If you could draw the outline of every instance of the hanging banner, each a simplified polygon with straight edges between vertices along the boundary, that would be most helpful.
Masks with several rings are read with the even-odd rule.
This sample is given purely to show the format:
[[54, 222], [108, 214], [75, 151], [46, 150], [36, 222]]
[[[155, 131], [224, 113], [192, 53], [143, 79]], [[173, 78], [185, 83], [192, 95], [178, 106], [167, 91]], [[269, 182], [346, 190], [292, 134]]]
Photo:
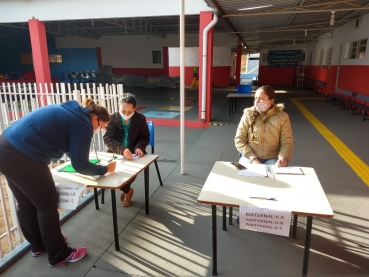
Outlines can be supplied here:
[[268, 66], [273, 67], [290, 67], [288, 66], [295, 67], [299, 65], [302, 54], [302, 50], [272, 50], [268, 52]]

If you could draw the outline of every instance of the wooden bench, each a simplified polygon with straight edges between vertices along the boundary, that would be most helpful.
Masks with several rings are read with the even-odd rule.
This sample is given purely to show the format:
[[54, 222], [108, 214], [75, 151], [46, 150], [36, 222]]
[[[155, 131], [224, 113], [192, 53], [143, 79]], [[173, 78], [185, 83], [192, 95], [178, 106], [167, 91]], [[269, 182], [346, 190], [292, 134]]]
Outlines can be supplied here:
[[326, 97], [326, 102], [331, 98], [333, 101], [333, 105], [334, 105], [336, 101], [340, 104], [340, 108], [343, 108], [343, 110], [345, 106], [349, 101], [353, 100], [353, 92], [345, 89], [340, 88], [336, 88], [334, 92], [334, 94], [328, 94]]
[[352, 108], [353, 110], [353, 115], [358, 114], [364, 113], [364, 116], [363, 121], [369, 120], [369, 118], [367, 120], [366, 116], [368, 115], [369, 116], [369, 95], [365, 95], [358, 93], [354, 93], [352, 97], [348, 100], [346, 100], [342, 102], [341, 107], [344, 111], [345, 108]]

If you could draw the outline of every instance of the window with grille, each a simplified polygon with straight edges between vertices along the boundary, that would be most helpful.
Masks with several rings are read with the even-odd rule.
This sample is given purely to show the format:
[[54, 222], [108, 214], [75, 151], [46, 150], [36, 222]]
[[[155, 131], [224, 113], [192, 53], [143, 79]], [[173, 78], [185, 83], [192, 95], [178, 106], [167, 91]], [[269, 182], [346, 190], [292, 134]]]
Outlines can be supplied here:
[[363, 39], [363, 40], [351, 42], [350, 45], [348, 58], [351, 59], [355, 59], [364, 58], [365, 56], [366, 49], [367, 43], [367, 39]]
[[330, 68], [331, 64], [332, 57], [333, 47], [329, 47], [331, 48], [328, 48], [326, 58], [326, 63], [325, 63], [327, 68]]
[[319, 68], [322, 68], [323, 64], [324, 53], [324, 49], [320, 49], [319, 52], [319, 58], [318, 62]]

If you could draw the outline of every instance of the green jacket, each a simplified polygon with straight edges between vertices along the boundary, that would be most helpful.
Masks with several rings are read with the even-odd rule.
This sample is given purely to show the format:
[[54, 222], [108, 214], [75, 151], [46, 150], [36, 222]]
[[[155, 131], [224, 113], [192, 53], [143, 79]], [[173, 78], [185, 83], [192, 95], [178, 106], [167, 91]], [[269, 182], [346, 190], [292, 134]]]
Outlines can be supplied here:
[[251, 130], [251, 119], [253, 114], [256, 110], [256, 106], [244, 109], [244, 113], [238, 126], [235, 138], [235, 145], [237, 149], [243, 156], [253, 160], [254, 158], [267, 159], [277, 158], [285, 161], [289, 161], [291, 157], [294, 144], [293, 135], [290, 121], [287, 113], [283, 111], [285, 105], [281, 104], [275, 104], [265, 113], [261, 113], [257, 112], [256, 119], [253, 128], [253, 133]]

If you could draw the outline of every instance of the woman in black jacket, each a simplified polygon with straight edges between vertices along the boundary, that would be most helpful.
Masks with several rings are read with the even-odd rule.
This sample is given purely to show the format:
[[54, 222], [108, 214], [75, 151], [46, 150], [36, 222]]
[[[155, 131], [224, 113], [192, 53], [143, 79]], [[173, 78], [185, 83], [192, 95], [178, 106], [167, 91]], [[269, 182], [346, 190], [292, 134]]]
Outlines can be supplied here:
[[[125, 93], [119, 106], [119, 110], [111, 115], [111, 120], [106, 129], [106, 133], [104, 135], [104, 142], [108, 147], [109, 151], [123, 156], [127, 159], [132, 159], [137, 157], [141, 157], [146, 153], [145, 149], [150, 140], [150, 135], [145, 116], [135, 111], [137, 106], [137, 102], [136, 98], [133, 94]], [[120, 198], [123, 207], [127, 207], [131, 205], [131, 201], [134, 191], [131, 186], [135, 178], [121, 188], [122, 192]]]

